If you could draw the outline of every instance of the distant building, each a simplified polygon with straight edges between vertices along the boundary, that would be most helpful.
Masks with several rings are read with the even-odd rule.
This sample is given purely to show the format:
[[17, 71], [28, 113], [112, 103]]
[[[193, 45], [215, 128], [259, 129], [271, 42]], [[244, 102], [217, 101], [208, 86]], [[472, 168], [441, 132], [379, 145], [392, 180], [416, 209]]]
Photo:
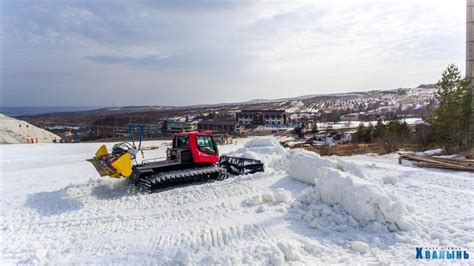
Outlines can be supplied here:
[[240, 128], [240, 124], [238, 121], [232, 120], [201, 120], [198, 124], [198, 130], [202, 131], [206, 130], [210, 130], [214, 133], [236, 133]]
[[310, 120], [307, 120], [303, 121], [300, 125], [301, 127], [304, 123], [304, 126], [306, 130], [306, 131], [310, 132], [311, 131], [316, 127], [317, 127], [317, 121]]
[[358, 121], [359, 119], [359, 113], [349, 113], [351, 114], [343, 115], [341, 117], [341, 121]]
[[292, 112], [292, 113], [288, 115], [288, 117], [289, 119], [294, 121], [309, 120], [313, 119], [316, 117], [320, 116], [319, 114], [311, 112]]
[[237, 121], [241, 123], [241, 124], [245, 126], [258, 125], [287, 125], [289, 116], [287, 112], [283, 110], [243, 110], [237, 114]]
[[188, 123], [183, 121], [173, 120], [165, 120], [163, 123], [163, 132], [168, 133], [174, 133], [190, 131], [192, 130], [192, 125], [191, 125]]
[[[144, 134], [147, 135], [160, 134], [162, 131], [163, 127], [163, 123], [157, 123], [155, 124], [143, 124], [144, 128]], [[128, 134], [128, 130], [126, 133]]]

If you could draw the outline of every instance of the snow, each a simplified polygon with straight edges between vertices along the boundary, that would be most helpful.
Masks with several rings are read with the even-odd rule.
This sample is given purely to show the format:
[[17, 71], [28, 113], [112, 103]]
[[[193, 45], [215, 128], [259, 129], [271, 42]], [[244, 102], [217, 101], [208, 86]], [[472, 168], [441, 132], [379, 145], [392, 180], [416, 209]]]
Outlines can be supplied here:
[[282, 251], [287, 262], [288, 261], [297, 261], [301, 260], [301, 255], [299, 250], [300, 248], [298, 243], [293, 242], [289, 242], [283, 243], [285, 242], [279, 242], [278, 244], [278, 248]]
[[[0, 260], [3, 265], [16, 264], [248, 264], [254, 265], [317, 264], [414, 264], [418, 262], [414, 259], [416, 246], [452, 246], [471, 250], [474, 245], [474, 214], [472, 210], [474, 195], [473, 173], [422, 168], [398, 164], [398, 155], [390, 154], [381, 156], [363, 155], [348, 157], [324, 157], [298, 149], [292, 150], [282, 148], [274, 138], [238, 139], [237, 144], [219, 146], [221, 153], [248, 155], [265, 162], [265, 172], [229, 178], [225, 181], [186, 186], [151, 194], [136, 193], [124, 180], [98, 177], [93, 166], [85, 161], [98, 149], [99, 143], [18, 145], [0, 145], [0, 237]], [[164, 156], [169, 141], [144, 142], [144, 147], [159, 147], [145, 152], [146, 159]]]
[[289, 172], [292, 173], [292, 178], [296, 180], [310, 184], [315, 184], [315, 178], [319, 178], [319, 169], [323, 167], [336, 167], [335, 163], [329, 159], [323, 158], [318, 154], [301, 150], [295, 150], [295, 152], [291, 155], [290, 160]]
[[369, 251], [369, 247], [368, 244], [360, 241], [355, 241], [351, 243], [351, 248], [360, 253], [367, 253]]
[[416, 152], [415, 155], [420, 156], [431, 156], [438, 155], [444, 152], [444, 150], [442, 149], [432, 149], [434, 150], [429, 150], [421, 152]]
[[242, 157], [261, 160], [265, 166], [268, 171], [281, 171], [287, 169], [288, 161], [287, 163], [288, 150], [284, 148], [279, 144], [278, 140], [272, 137], [257, 137], [248, 141], [245, 146], [228, 154], [231, 156]]
[[269, 204], [288, 203], [292, 200], [292, 196], [291, 192], [288, 191], [283, 188], [279, 188], [272, 192], [267, 192], [261, 195], [257, 195], [248, 200], [245, 201], [246, 204], [250, 206], [257, 206], [263, 204]]
[[392, 176], [388, 175], [390, 176], [383, 176], [382, 179], [383, 183], [386, 184], [396, 185], [397, 181], [398, 183], [398, 178], [396, 176]]
[[[377, 185], [357, 177], [332, 168], [324, 167], [320, 169], [320, 176], [315, 183], [315, 186], [307, 189], [298, 200], [294, 206], [303, 215], [312, 222], [320, 220], [320, 214], [321, 204], [325, 204], [331, 207], [336, 206], [356, 220], [358, 224], [364, 227], [384, 225], [391, 230], [412, 230], [413, 224], [405, 219], [406, 208], [402, 202], [393, 200]], [[333, 230], [338, 230], [343, 223], [339, 223], [335, 222]]]
[[[357, 121], [343, 121], [335, 123], [336, 122], [321, 122], [317, 123], [318, 129], [320, 130], [324, 130], [328, 128], [335, 129], [356, 129], [361, 124], [362, 124], [366, 127], [367, 127], [372, 124], [374, 126], [376, 125], [378, 121], [374, 120], [375, 121], [361, 121], [355, 120]], [[405, 118], [401, 120], [405, 122], [409, 125], [415, 125], [424, 123], [423, 119], [421, 118], [415, 117], [417, 118]], [[384, 124], [388, 123], [388, 121], [383, 121]]]
[[32, 125], [24, 121], [20, 120], [0, 114], [0, 144], [9, 144], [28, 143], [26, 142], [35, 143], [51, 143], [55, 140], [60, 140], [60, 137], [52, 133], [45, 130]]
[[369, 222], [376, 221], [382, 224], [393, 224], [400, 229], [412, 229], [403, 219], [405, 212], [405, 208], [402, 202], [399, 201], [393, 202], [380, 187], [374, 184], [360, 178], [332, 168], [321, 168], [320, 170], [322, 173], [316, 185], [315, 189], [319, 190], [320, 194], [320, 201], [331, 206], [339, 205], [362, 225], [367, 225]]

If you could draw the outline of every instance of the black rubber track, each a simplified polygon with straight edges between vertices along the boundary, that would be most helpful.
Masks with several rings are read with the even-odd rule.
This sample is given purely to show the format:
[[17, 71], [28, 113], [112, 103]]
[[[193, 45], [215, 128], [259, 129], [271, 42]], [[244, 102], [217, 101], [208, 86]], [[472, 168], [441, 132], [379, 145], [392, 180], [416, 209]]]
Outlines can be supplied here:
[[156, 191], [172, 187], [178, 187], [182, 185], [197, 183], [201, 183], [216, 180], [222, 180], [228, 178], [228, 174], [225, 168], [215, 166], [207, 166], [209, 167], [204, 167], [189, 169], [171, 171], [152, 174], [148, 174], [137, 177], [134, 182], [139, 189], [143, 191]]

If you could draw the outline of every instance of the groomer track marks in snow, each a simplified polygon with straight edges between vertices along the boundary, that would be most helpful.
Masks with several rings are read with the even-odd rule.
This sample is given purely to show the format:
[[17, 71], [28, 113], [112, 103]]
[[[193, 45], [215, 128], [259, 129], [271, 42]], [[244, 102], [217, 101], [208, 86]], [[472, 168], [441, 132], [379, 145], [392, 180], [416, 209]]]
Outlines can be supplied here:
[[[36, 222], [30, 223], [16, 223], [14, 219], [8, 219], [18, 233], [27, 235], [44, 236], [50, 233], [77, 227], [90, 228], [89, 232], [95, 234], [117, 232], [119, 227], [134, 229], [155, 227], [161, 224], [171, 224], [175, 222], [194, 221], [207, 221], [216, 217], [229, 217], [237, 210], [241, 200], [240, 196], [256, 194], [260, 189], [252, 188], [248, 181], [237, 182], [233, 181], [233, 187], [226, 185], [227, 181], [176, 189], [172, 191], [152, 194], [128, 195], [124, 192], [114, 196], [109, 199], [98, 198], [92, 195], [94, 190], [105, 191], [101, 182], [91, 181], [84, 185], [73, 185], [59, 191], [60, 193], [50, 192], [54, 197], [43, 196], [43, 191], [40, 198], [33, 196], [33, 202], [43, 199], [44, 201], [35, 203], [30, 212], [7, 215], [11, 218], [15, 216], [19, 219], [25, 220], [25, 214]], [[52, 204], [45, 200], [59, 200], [60, 197], [63, 202], [74, 201], [78, 208], [70, 210], [64, 205]], [[119, 184], [116, 188], [120, 190], [123, 184]], [[90, 216], [91, 212], [99, 215]], [[15, 239], [18, 235], [10, 235]], [[234, 201], [233, 196], [238, 196]]]
[[266, 225], [249, 224], [242, 226], [216, 227], [206, 229], [199, 229], [177, 234], [169, 234], [165, 233], [160, 235], [158, 238], [154, 237], [150, 237], [149, 241], [152, 243], [152, 248], [156, 250], [164, 248], [180, 247], [181, 248], [193, 248], [191, 249], [201, 248], [224, 247], [237, 245], [241, 242], [250, 241], [264, 241], [270, 237]]

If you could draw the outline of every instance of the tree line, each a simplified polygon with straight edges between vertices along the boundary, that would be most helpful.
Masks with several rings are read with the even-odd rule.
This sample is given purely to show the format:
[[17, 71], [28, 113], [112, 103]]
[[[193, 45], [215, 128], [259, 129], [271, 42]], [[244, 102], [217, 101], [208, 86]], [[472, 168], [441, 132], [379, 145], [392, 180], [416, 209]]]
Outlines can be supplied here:
[[358, 126], [357, 130], [352, 136], [352, 141], [355, 143], [376, 143], [382, 145], [385, 151], [390, 152], [398, 149], [400, 145], [405, 144], [411, 142], [410, 137], [411, 131], [410, 127], [406, 122], [396, 118], [391, 119], [386, 121], [379, 119], [374, 126], [371, 122], [367, 127], [362, 123]]

